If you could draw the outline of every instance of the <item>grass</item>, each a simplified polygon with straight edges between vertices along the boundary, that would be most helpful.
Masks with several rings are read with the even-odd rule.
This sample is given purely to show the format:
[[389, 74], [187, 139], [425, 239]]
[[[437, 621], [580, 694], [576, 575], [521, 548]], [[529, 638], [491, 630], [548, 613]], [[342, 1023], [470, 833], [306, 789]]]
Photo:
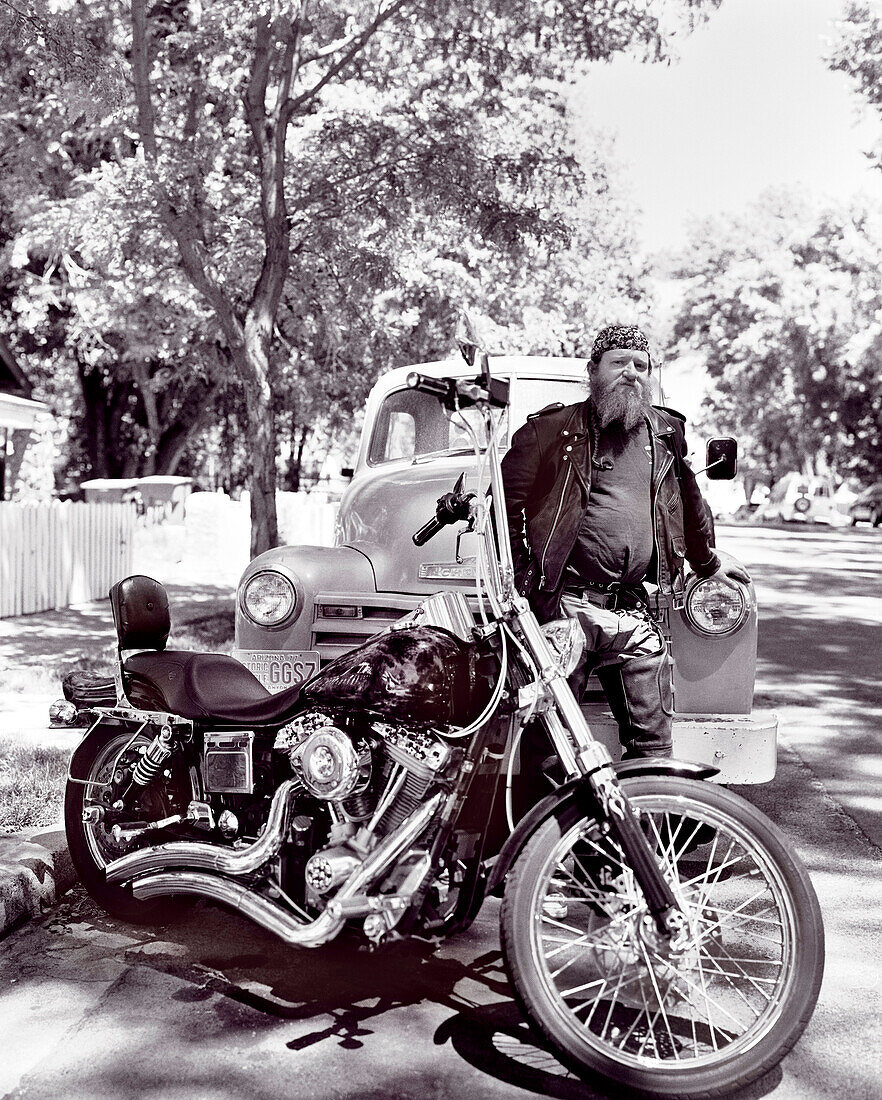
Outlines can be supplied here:
[[0, 832], [7, 833], [56, 824], [61, 819], [65, 782], [70, 754], [67, 748], [29, 744], [8, 736], [0, 738]]
[[218, 612], [199, 618], [187, 620], [174, 628], [169, 644], [177, 649], [192, 650], [204, 650], [212, 652], [229, 652], [232, 648], [234, 636], [234, 611], [232, 610]]
[[[0, 736], [0, 834], [56, 824], [61, 819], [64, 793], [70, 749], [25, 742], [9, 736]], [[3, 683], [4, 691], [46, 695], [55, 691], [61, 697], [61, 679], [70, 672], [83, 670], [104, 676], [113, 675], [113, 661], [107, 658], [85, 652], [74, 660], [68, 658], [33, 666], [25, 665], [4, 672]], [[184, 622], [174, 629], [169, 645], [177, 649], [213, 652], [229, 652], [233, 643], [234, 616], [231, 610]]]

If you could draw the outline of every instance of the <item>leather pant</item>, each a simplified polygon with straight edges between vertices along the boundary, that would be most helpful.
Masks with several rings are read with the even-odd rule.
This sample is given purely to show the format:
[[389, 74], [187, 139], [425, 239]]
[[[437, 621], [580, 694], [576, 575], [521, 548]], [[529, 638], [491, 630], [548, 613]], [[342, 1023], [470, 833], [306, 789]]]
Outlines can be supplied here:
[[589, 596], [578, 596], [564, 591], [561, 602], [563, 615], [578, 618], [586, 637], [587, 644], [582, 659], [570, 678], [570, 684], [577, 699], [581, 699], [590, 672], [596, 672], [619, 728], [619, 737], [623, 747], [623, 758], [672, 756], [672, 719], [673, 707], [670, 658], [665, 640], [659, 627], [642, 607], [613, 609], [596, 605]]

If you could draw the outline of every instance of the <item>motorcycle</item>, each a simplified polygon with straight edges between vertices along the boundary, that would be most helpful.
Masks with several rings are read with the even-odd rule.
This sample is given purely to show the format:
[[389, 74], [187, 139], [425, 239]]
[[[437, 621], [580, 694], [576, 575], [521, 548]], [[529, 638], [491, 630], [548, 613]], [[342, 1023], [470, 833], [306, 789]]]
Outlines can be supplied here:
[[[374, 946], [412, 937], [437, 943], [469, 926], [488, 896], [501, 892], [500, 933], [505, 965], [517, 1002], [541, 1042], [578, 1076], [616, 1092], [682, 1098], [722, 1095], [758, 1078], [779, 1062], [801, 1035], [817, 1000], [824, 963], [824, 930], [814, 889], [790, 842], [766, 817], [734, 793], [709, 783], [713, 767], [659, 758], [617, 762], [593, 737], [567, 681], [585, 642], [576, 621], [541, 625], [515, 587], [498, 448], [508, 402], [508, 383], [491, 375], [487, 353], [469, 332], [459, 342], [475, 380], [410, 375], [408, 385], [436, 399], [471, 438], [478, 460], [478, 492], [465, 492], [462, 477], [413, 539], [420, 546], [449, 523], [477, 542], [474, 602], [457, 590], [435, 594], [398, 623], [326, 666], [310, 680], [272, 695], [231, 656], [166, 650], [170, 626], [167, 595], [158, 581], [135, 575], [115, 584], [110, 595], [119, 644], [115, 703], [93, 708], [96, 717], [72, 756], [64, 806], [68, 845], [85, 889], [110, 913], [131, 921], [157, 920], [170, 899], [205, 898], [233, 907], [292, 946], [319, 947], [349, 930]], [[513, 806], [521, 738], [539, 729], [552, 745], [556, 786], [516, 822]]]

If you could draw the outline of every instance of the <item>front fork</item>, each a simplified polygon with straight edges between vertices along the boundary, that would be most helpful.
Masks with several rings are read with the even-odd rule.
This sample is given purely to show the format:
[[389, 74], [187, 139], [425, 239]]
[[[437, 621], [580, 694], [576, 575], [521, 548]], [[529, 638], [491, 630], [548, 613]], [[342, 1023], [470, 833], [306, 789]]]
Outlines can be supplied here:
[[682, 936], [686, 928], [685, 918], [641, 828], [635, 814], [613, 771], [605, 769], [590, 775], [588, 779], [612, 838], [622, 849], [644, 896], [649, 913], [658, 931], [663, 937], [674, 940]]
[[541, 679], [551, 704], [542, 715], [548, 734], [569, 777], [586, 779], [592, 792], [603, 823], [608, 826], [611, 837], [621, 848], [647, 903], [648, 911], [660, 935], [669, 940], [681, 937], [686, 927], [685, 918], [612, 768], [612, 758], [605, 747], [595, 740], [566, 678], [559, 669], [536, 618], [524, 603], [523, 610], [517, 617], [517, 623], [532, 654], [539, 662]]

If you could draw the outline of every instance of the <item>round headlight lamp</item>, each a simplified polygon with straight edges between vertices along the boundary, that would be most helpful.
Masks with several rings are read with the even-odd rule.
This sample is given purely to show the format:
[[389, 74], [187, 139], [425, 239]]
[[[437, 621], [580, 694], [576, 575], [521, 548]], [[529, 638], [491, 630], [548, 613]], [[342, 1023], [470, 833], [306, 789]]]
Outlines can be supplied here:
[[244, 612], [256, 625], [268, 628], [275, 628], [286, 622], [294, 613], [297, 606], [297, 597], [295, 587], [291, 579], [276, 570], [266, 570], [254, 574], [245, 584], [242, 590], [240, 602]]
[[732, 633], [740, 627], [748, 615], [749, 605], [746, 591], [739, 585], [731, 585], [719, 580], [709, 578], [698, 582], [692, 586], [686, 597], [685, 610], [689, 623], [699, 631], [708, 635], [721, 636]]

